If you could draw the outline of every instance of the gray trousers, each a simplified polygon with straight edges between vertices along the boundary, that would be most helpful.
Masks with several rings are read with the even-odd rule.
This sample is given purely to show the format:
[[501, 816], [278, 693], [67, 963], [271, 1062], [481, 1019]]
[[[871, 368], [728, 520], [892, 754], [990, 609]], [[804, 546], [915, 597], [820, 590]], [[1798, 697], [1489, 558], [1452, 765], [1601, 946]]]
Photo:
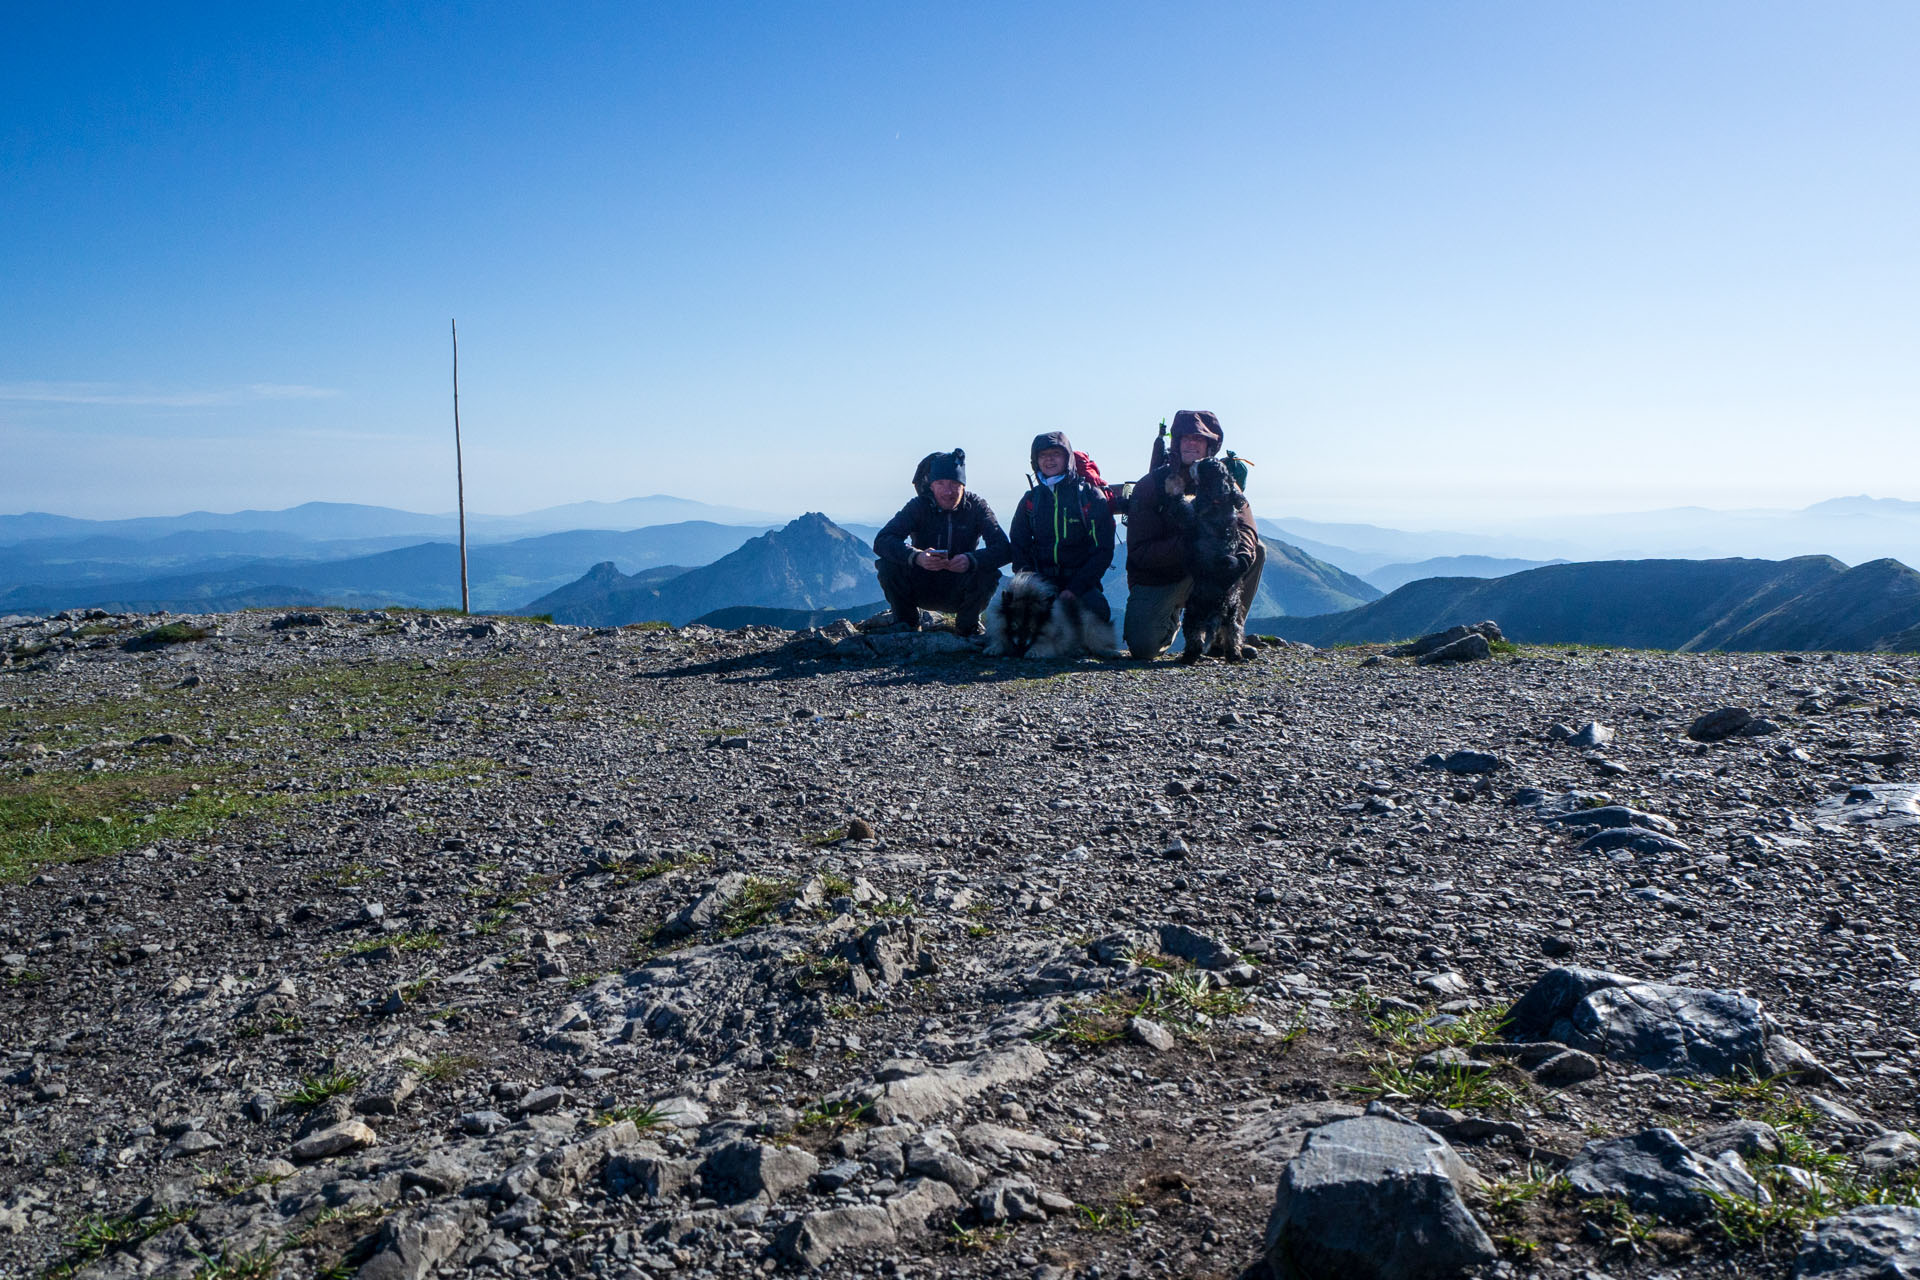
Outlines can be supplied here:
[[[1192, 588], [1192, 578], [1184, 578], [1177, 582], [1163, 586], [1130, 585], [1123, 623], [1123, 641], [1130, 655], [1139, 659], [1151, 659], [1166, 651], [1178, 628], [1182, 612]], [[1266, 549], [1263, 543], [1258, 545], [1254, 561], [1243, 580], [1240, 617], [1243, 622], [1256, 596], [1266, 560]]]

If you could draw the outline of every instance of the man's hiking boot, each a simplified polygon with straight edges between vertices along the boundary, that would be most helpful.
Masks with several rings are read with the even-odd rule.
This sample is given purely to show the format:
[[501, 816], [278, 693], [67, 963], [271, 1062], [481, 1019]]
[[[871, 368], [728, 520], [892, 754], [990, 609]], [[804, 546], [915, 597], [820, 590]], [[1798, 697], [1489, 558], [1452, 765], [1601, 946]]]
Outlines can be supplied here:
[[980, 621], [979, 613], [963, 613], [956, 615], [953, 630], [955, 634], [963, 638], [972, 638], [984, 635], [985, 630]]

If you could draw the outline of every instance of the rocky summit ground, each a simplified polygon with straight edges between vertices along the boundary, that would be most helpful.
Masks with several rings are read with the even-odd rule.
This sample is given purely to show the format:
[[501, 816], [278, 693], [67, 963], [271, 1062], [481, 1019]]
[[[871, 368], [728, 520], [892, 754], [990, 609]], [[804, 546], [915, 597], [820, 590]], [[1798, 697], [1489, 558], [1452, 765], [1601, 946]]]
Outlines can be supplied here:
[[956, 639], [568, 627], [407, 613], [248, 614], [164, 619], [76, 615], [0, 622], [0, 1274], [24, 1276], [739, 1276], [798, 1268], [907, 1277], [1346, 1275], [1849, 1276], [1920, 1242], [1915, 1190], [1920, 829], [1909, 772], [1920, 729], [1920, 659], [1871, 655], [1685, 655], [1491, 645], [1486, 660], [1456, 664], [1273, 644], [1243, 666], [989, 660]]

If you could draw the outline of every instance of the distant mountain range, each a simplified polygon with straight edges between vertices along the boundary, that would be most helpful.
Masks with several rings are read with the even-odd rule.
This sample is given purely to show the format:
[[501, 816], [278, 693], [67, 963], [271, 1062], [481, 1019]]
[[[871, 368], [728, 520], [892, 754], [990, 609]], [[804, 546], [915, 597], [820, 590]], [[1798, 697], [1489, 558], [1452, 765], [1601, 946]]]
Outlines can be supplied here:
[[[26, 554], [49, 543], [34, 542], [0, 550], [0, 584], [17, 575], [37, 575], [0, 592], [0, 613], [47, 613], [66, 608], [99, 607], [133, 611], [204, 611], [235, 606], [212, 603], [243, 597], [257, 603], [446, 607], [459, 604], [459, 555], [456, 543], [418, 543], [371, 554], [329, 559], [228, 556], [180, 565], [189, 571], [115, 580], [109, 571], [124, 561], [80, 559], [77, 549], [63, 562]], [[762, 527], [742, 527], [692, 521], [619, 532], [580, 530], [469, 548], [469, 579], [475, 609], [501, 612], [574, 579], [586, 565], [608, 560], [636, 572], [664, 564], [705, 565], [766, 530]], [[170, 544], [244, 535], [182, 533], [160, 540]], [[44, 579], [58, 569], [64, 581], [50, 586]]]
[[1829, 555], [1853, 564], [1889, 557], [1920, 565], [1920, 502], [1859, 496], [1833, 499], [1795, 510], [1717, 510], [1695, 507], [1636, 512], [1509, 519], [1492, 512], [1480, 531], [1437, 530], [1417, 532], [1371, 525], [1326, 523], [1291, 517], [1259, 521], [1264, 532], [1289, 541], [1321, 559], [1362, 576], [1391, 565], [1469, 556], [1542, 562], [1661, 558], [1792, 558], [1810, 554]]
[[760, 535], [708, 565], [656, 581], [622, 574], [612, 563], [597, 564], [580, 579], [528, 603], [517, 612], [550, 615], [558, 622], [615, 627], [641, 621], [664, 621], [678, 625], [723, 608], [744, 605], [787, 610], [837, 610], [880, 597], [872, 550], [863, 540], [817, 513], [809, 513], [778, 529]]
[[[0, 547], [33, 540], [105, 537], [147, 541], [187, 532], [268, 533], [316, 542], [378, 538], [458, 538], [458, 519], [453, 513], [425, 514], [367, 505], [312, 502], [281, 510], [226, 513], [193, 512], [178, 516], [93, 520], [39, 513], [0, 516]], [[502, 541], [550, 533], [583, 530], [625, 530], [690, 521], [767, 527], [783, 522], [784, 516], [664, 495], [653, 495], [613, 503], [581, 502], [509, 516], [468, 513], [468, 541]]]
[[1495, 579], [1431, 578], [1404, 585], [1378, 601], [1344, 612], [1315, 617], [1256, 618], [1249, 629], [1321, 645], [1403, 639], [1489, 618], [1498, 622], [1509, 639], [1524, 643], [1570, 643], [1673, 650], [1920, 650], [1920, 574], [1898, 561], [1883, 558], [1851, 569], [1831, 557], [1813, 556], [1777, 561], [1743, 559], [1614, 561], [1552, 565]]
[[1391, 591], [1409, 582], [1432, 577], [1454, 577], [1495, 578], [1551, 564], [1568, 562], [1564, 560], [1544, 561], [1471, 555], [1434, 557], [1414, 563], [1398, 563], [1385, 565], [1360, 575], [1366, 582], [1383, 592]]
[[[1304, 640], [1398, 638], [1452, 622], [1495, 617], [1518, 636], [1663, 647], [1871, 647], [1890, 644], [1920, 622], [1902, 612], [1913, 573], [1886, 555], [1904, 545], [1920, 563], [1920, 503], [1861, 497], [1835, 500], [1792, 512], [1717, 512], [1694, 509], [1513, 524], [1504, 533], [1412, 532], [1371, 525], [1262, 520], [1269, 560], [1252, 615]], [[0, 516], [0, 614], [42, 614], [75, 607], [210, 612], [253, 606], [448, 607], [459, 602], [453, 518], [351, 504], [311, 503], [289, 509], [99, 521], [40, 514]], [[656, 495], [617, 503], [578, 503], [515, 516], [471, 516], [469, 565], [475, 610], [550, 612], [571, 620], [684, 620], [718, 616], [820, 618], [875, 606], [880, 597], [871, 562], [872, 526], [836, 524], [817, 514], [790, 523], [761, 513]], [[1594, 556], [1587, 547], [1665, 541], [1790, 544], [1830, 538], [1832, 550], [1879, 548], [1854, 570], [1826, 555], [1757, 559]], [[1123, 552], [1103, 583], [1116, 609], [1126, 598]]]

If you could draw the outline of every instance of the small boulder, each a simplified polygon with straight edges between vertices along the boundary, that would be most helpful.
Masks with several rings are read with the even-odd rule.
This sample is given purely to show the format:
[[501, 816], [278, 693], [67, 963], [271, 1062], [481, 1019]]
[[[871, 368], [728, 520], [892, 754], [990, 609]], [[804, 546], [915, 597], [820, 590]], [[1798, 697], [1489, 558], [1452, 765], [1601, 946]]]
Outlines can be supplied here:
[[1875, 1176], [1896, 1173], [1920, 1166], [1920, 1138], [1908, 1131], [1893, 1131], [1882, 1135], [1871, 1142], [1855, 1155], [1856, 1162], [1867, 1174]]
[[1159, 949], [1167, 955], [1192, 962], [1206, 969], [1224, 969], [1240, 963], [1241, 955], [1236, 949], [1217, 938], [1180, 924], [1163, 924], [1157, 929]]
[[1457, 626], [1438, 632], [1427, 634], [1414, 641], [1386, 650], [1388, 656], [1421, 658], [1476, 635], [1486, 642], [1504, 642], [1505, 638], [1497, 624], [1490, 620], [1469, 626]]
[[1689, 726], [1686, 732], [1687, 736], [1696, 741], [1708, 743], [1720, 741], [1743, 732], [1755, 720], [1752, 712], [1744, 707], [1728, 706], [1700, 715]]
[[1128, 1037], [1131, 1041], [1144, 1045], [1158, 1053], [1171, 1052], [1176, 1046], [1175, 1038], [1165, 1026], [1153, 1020], [1137, 1016], [1129, 1017], [1127, 1028]]
[[682, 937], [710, 927], [718, 921], [725, 909], [745, 893], [749, 879], [744, 873], [734, 872], [723, 876], [694, 901], [684, 907], [661, 926], [661, 934], [666, 937]]
[[1614, 729], [1596, 722], [1588, 722], [1568, 739], [1570, 745], [1577, 748], [1588, 749], [1603, 747], [1609, 744], [1615, 739], [1616, 733]]
[[1689, 845], [1675, 838], [1655, 831], [1632, 827], [1618, 827], [1600, 830], [1579, 843], [1578, 851], [1588, 853], [1604, 853], [1623, 850], [1640, 855], [1690, 852]]
[[1461, 639], [1435, 649], [1416, 658], [1417, 665], [1442, 665], [1485, 660], [1492, 657], [1492, 649], [1487, 637], [1477, 634], [1471, 634]]
[[1763, 1201], [1767, 1198], [1734, 1150], [1708, 1160], [1689, 1149], [1671, 1130], [1655, 1127], [1627, 1137], [1589, 1143], [1563, 1172], [1574, 1194], [1590, 1198], [1607, 1197], [1623, 1199], [1631, 1209], [1674, 1221], [1694, 1221], [1713, 1211], [1715, 1193]]
[[1045, 1221], [1046, 1214], [1035, 1186], [1030, 1180], [1022, 1178], [1000, 1178], [976, 1192], [973, 1198], [974, 1208], [984, 1223], [993, 1224], [1024, 1221]]
[[747, 1140], [736, 1140], [719, 1145], [708, 1154], [700, 1169], [701, 1183], [704, 1193], [723, 1204], [735, 1204], [758, 1198], [771, 1202], [793, 1189], [805, 1187], [819, 1170], [819, 1161], [807, 1151], [793, 1147], [778, 1147]]
[[1593, 1055], [1574, 1049], [1568, 1049], [1547, 1059], [1531, 1070], [1532, 1079], [1540, 1085], [1550, 1087], [1563, 1087], [1593, 1079], [1602, 1073], [1602, 1065]]
[[1548, 971], [1509, 1010], [1506, 1028], [1509, 1038], [1520, 1041], [1551, 1041], [1667, 1075], [1724, 1077], [1747, 1073], [1772, 1074], [1765, 1047], [1765, 1025], [1758, 1002], [1736, 993], [1640, 982], [1622, 975], [1565, 966]]
[[1820, 1221], [1803, 1241], [1792, 1272], [1793, 1280], [1887, 1280], [1920, 1274], [1920, 1208], [1905, 1206], [1869, 1205]]
[[314, 1132], [298, 1140], [292, 1147], [292, 1159], [301, 1162], [310, 1162], [345, 1154], [374, 1144], [377, 1140], [376, 1132], [364, 1123], [356, 1120], [347, 1120]]
[[1737, 1120], [1704, 1131], [1693, 1138], [1689, 1145], [1699, 1155], [1712, 1159], [1731, 1151], [1746, 1159], [1761, 1157], [1773, 1158], [1781, 1155], [1783, 1147], [1779, 1133], [1771, 1126], [1755, 1120]]
[[774, 1242], [775, 1252], [789, 1261], [808, 1268], [821, 1268], [839, 1254], [852, 1249], [892, 1246], [896, 1241], [896, 1233], [886, 1209], [875, 1204], [810, 1212], [791, 1223], [779, 1233]]
[[1478, 1183], [1476, 1177], [1438, 1134], [1385, 1112], [1314, 1127], [1283, 1173], [1265, 1238], [1265, 1260], [1273, 1275], [1288, 1280], [1340, 1277], [1350, 1280], [1447, 1280], [1496, 1261], [1495, 1247], [1462, 1201], [1457, 1183]]
[[1443, 771], [1463, 775], [1476, 775], [1493, 773], [1505, 767], [1505, 762], [1498, 756], [1490, 753], [1468, 750], [1457, 750], [1445, 756], [1434, 753], [1420, 760], [1420, 768]]

